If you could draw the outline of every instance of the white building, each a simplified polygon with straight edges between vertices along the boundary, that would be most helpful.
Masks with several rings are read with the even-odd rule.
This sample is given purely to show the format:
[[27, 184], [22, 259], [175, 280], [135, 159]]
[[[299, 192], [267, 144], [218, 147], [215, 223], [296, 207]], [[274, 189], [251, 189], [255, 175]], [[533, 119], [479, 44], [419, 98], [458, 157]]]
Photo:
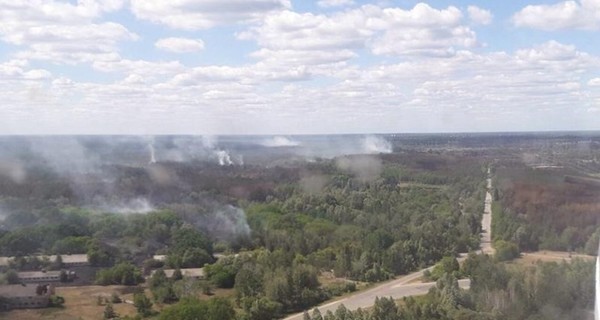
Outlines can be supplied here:
[[0, 288], [0, 310], [22, 309], [33, 308], [44, 308], [50, 306], [50, 296], [54, 294], [54, 288], [50, 285], [2, 285]]

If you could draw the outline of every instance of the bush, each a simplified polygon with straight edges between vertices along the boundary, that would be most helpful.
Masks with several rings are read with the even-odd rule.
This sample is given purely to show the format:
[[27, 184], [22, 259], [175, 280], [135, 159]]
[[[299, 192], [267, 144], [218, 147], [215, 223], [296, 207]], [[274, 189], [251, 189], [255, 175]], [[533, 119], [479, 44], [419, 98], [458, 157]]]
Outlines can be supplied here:
[[497, 261], [506, 261], [514, 259], [520, 256], [519, 249], [515, 243], [502, 240], [497, 240], [494, 244], [496, 251], [495, 257]]
[[127, 262], [124, 262], [117, 265], [112, 268], [100, 270], [96, 276], [96, 283], [100, 285], [136, 285], [144, 281], [141, 272], [134, 266]]

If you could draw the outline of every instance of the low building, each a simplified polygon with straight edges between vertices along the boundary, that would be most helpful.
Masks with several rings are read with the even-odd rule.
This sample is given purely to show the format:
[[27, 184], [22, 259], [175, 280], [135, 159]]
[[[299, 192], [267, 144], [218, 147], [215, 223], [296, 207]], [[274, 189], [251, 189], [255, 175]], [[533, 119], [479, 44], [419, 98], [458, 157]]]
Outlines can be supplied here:
[[[204, 270], [203, 268], [182, 268], [181, 270], [180, 268], [183, 277], [186, 278], [205, 279], [205, 275]], [[173, 275], [176, 269], [164, 269], [165, 274], [168, 278], [172, 278]], [[151, 277], [156, 271], [158, 270], [154, 270], [153, 272], [152, 270]]]
[[51, 302], [50, 296], [54, 294], [54, 289], [50, 284], [43, 285], [24, 284], [20, 285], [4, 285], [0, 286], [0, 310], [22, 309], [33, 308], [42, 308], [49, 307]]
[[[60, 256], [62, 260], [62, 263], [65, 268], [82, 266], [86, 266], [89, 265], [89, 262], [87, 254], [64, 254]], [[55, 261], [57, 256], [56, 255], [52, 255], [48, 257], [50, 258], [50, 261]]]
[[[25, 272], [17, 272], [19, 280], [23, 283], [32, 283], [55, 282], [61, 282], [61, 275], [62, 271], [27, 271]], [[72, 271], [64, 271], [66, 274], [66, 279], [64, 280], [70, 281], [75, 279], [76, 274]]]
[[152, 259], [155, 260], [163, 262], [165, 262], [167, 258], [167, 255], [154, 255]]
[[[65, 254], [61, 255], [62, 263], [65, 268], [81, 266], [85, 266], [89, 265], [88, 257], [87, 254]], [[10, 266], [10, 262], [13, 261], [17, 257], [0, 257], [0, 269], [6, 269]], [[48, 259], [48, 261], [53, 262], [57, 260], [57, 255], [48, 255], [50, 256], [42, 255], [37, 255], [32, 257], [42, 260]]]

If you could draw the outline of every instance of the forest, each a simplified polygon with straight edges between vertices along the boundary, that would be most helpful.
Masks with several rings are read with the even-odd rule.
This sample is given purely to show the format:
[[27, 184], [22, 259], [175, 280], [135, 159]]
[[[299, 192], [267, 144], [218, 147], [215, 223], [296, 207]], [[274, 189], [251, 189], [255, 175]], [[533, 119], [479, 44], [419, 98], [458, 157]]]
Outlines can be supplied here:
[[[34, 257], [38, 255], [87, 254], [90, 266], [77, 285], [124, 285], [136, 288], [135, 305], [139, 318], [196, 319], [199, 313], [206, 319], [275, 319], [307, 310], [304, 319], [578, 319], [589, 310], [593, 295], [592, 281], [593, 265], [585, 260], [569, 264], [543, 263], [525, 267], [505, 262], [519, 256], [519, 252], [546, 249], [594, 252], [598, 242], [597, 213], [600, 190], [568, 180], [563, 173], [538, 170], [498, 149], [401, 149], [373, 154], [340, 154], [333, 157], [300, 158], [277, 151], [268, 165], [261, 162], [268, 157], [254, 152], [244, 162], [222, 165], [209, 157], [176, 162], [171, 158], [148, 163], [137, 160], [145, 148], [119, 148], [120, 158], [109, 161], [63, 163], [14, 146], [7, 147], [26, 165], [20, 167], [25, 175], [0, 174], [0, 255], [12, 258], [1, 280], [6, 283], [17, 283], [15, 272], [30, 270], [62, 270], [62, 263]], [[313, 310], [317, 304], [435, 264], [440, 264], [429, 277], [438, 283], [427, 295], [395, 301], [380, 296], [372, 309], [352, 311], [341, 308], [333, 314]], [[494, 179], [492, 235], [497, 252], [495, 257], [471, 254], [459, 267], [456, 257], [479, 249], [482, 217], [488, 166]], [[197, 280], [183, 277], [182, 268], [202, 268], [206, 278]], [[458, 278], [470, 278], [471, 291], [458, 288]], [[106, 302], [105, 318], [117, 318], [112, 303]], [[205, 299], [220, 289], [230, 290], [228, 296]], [[175, 269], [173, 276], [166, 276], [165, 269]]]

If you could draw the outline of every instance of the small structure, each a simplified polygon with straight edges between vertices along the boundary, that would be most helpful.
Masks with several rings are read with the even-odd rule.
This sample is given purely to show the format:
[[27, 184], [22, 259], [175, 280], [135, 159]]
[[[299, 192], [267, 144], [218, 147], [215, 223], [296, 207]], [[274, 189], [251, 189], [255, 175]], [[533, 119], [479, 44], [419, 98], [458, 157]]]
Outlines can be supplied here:
[[50, 298], [54, 293], [54, 289], [52, 285], [48, 284], [43, 285], [41, 284], [36, 285], [28, 284], [30, 285], [23, 284], [21, 285], [4, 285], [0, 286], [0, 310], [22, 309], [33, 308], [42, 308], [49, 307], [51, 302]]
[[167, 257], [166, 255], [155, 255], [151, 258], [154, 260], [161, 261], [161, 262], [165, 262]]
[[[205, 277], [204, 269], [202, 268], [182, 268], [180, 270], [184, 278], [204, 279]], [[168, 278], [172, 278], [174, 273], [176, 269], [164, 269], [165, 274]], [[151, 276], [157, 271], [155, 270], [151, 272]]]
[[[88, 257], [87, 254], [62, 254], [64, 255], [60, 255], [62, 260], [62, 263], [65, 268], [82, 266], [86, 266], [89, 265]], [[52, 255], [48, 257], [50, 258], [50, 261], [56, 261], [57, 256], [56, 255]]]
[[[65, 254], [61, 255], [62, 263], [65, 268], [81, 266], [85, 266], [89, 265], [88, 257], [87, 254]], [[0, 257], [0, 269], [6, 269], [10, 266], [10, 262], [13, 261], [17, 257]], [[56, 261], [58, 255], [52, 255], [48, 256], [44, 255], [38, 255], [34, 256], [31, 256], [43, 261], [46, 257], [50, 262]]]
[[52, 282], [59, 282], [64, 279], [61, 279], [61, 273], [65, 272], [66, 276], [64, 280], [69, 281], [75, 279], [76, 275], [74, 271], [28, 271], [26, 272], [17, 272], [19, 280], [23, 283], [29, 283]]

